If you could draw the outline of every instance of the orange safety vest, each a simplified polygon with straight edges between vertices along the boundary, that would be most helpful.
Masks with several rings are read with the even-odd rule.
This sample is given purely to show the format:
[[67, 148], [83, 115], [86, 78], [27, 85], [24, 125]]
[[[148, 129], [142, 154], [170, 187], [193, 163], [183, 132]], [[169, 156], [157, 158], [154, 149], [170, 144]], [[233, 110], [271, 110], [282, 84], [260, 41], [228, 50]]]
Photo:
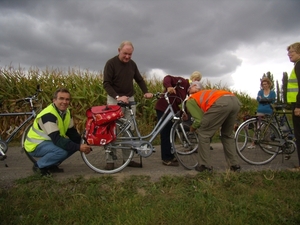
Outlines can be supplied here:
[[222, 90], [201, 90], [201, 91], [194, 93], [189, 97], [195, 99], [199, 107], [205, 112], [211, 107], [216, 100], [223, 96], [234, 96], [234, 94], [228, 91]]

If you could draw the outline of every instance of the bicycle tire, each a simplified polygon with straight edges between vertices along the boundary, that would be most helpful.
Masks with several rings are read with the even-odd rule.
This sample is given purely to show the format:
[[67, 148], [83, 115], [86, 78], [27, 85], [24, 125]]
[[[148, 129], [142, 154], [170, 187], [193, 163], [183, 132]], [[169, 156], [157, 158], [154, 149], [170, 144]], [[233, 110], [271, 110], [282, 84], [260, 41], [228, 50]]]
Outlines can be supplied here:
[[[259, 125], [257, 118], [251, 118], [240, 125], [236, 132], [235, 136], [235, 140], [236, 150], [239, 156], [246, 162], [253, 165], [263, 165], [268, 163], [272, 161], [277, 155], [280, 151], [280, 147], [276, 146], [273, 141], [265, 141], [277, 138], [280, 139], [280, 135], [277, 128], [273, 124], [269, 124], [265, 119], [260, 120]], [[250, 145], [255, 142], [255, 146], [251, 149]]]
[[[81, 156], [86, 165], [91, 169], [97, 173], [110, 174], [116, 173], [124, 169], [130, 162], [133, 157], [134, 153], [134, 150], [130, 149], [126, 150], [118, 149], [110, 150], [109, 147], [114, 145], [114, 142], [112, 142], [107, 145], [103, 146], [99, 146], [91, 145], [92, 151], [88, 154], [81, 152]], [[133, 137], [132, 133], [129, 129], [125, 130], [121, 133], [120, 132], [120, 126], [121, 128], [123, 123], [119, 120], [116, 122], [117, 126], [117, 132], [116, 130], [117, 138], [121, 136], [126, 137]], [[109, 162], [113, 164], [113, 169], [105, 167], [107, 166], [107, 155], [111, 155], [113, 162]], [[83, 138], [81, 141], [82, 144], [87, 142]], [[125, 151], [129, 152], [125, 155], [124, 156], [123, 151]]]
[[170, 138], [171, 142], [172, 150], [175, 156], [181, 165], [185, 168], [190, 170], [195, 168], [198, 164], [197, 156], [198, 144], [199, 141], [198, 136], [196, 132], [189, 132], [190, 126], [182, 121], [178, 121], [173, 124], [170, 135], [172, 136]]
[[23, 133], [22, 136], [21, 141], [21, 145], [22, 151], [24, 151], [26, 155], [30, 160], [31, 162], [35, 164], [37, 160], [26, 151], [24, 146], [26, 137], [32, 125], [32, 123], [30, 124], [25, 128]]

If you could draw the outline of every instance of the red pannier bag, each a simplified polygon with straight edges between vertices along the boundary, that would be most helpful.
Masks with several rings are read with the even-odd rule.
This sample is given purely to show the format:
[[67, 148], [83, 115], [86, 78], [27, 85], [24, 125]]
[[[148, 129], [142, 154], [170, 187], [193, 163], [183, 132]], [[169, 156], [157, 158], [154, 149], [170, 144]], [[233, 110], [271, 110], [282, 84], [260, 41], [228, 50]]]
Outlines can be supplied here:
[[102, 106], [94, 106], [87, 110], [86, 113], [87, 118], [93, 118], [93, 119], [97, 125], [99, 125], [104, 124], [109, 122], [114, 121], [124, 116], [122, 110], [120, 106], [116, 105], [106, 105]]
[[85, 130], [85, 137], [84, 137], [88, 144], [93, 145], [105, 145], [115, 140], [116, 138], [116, 120], [124, 116], [121, 107], [117, 105], [107, 105], [105, 106], [96, 106], [92, 107], [86, 111], [87, 118]]

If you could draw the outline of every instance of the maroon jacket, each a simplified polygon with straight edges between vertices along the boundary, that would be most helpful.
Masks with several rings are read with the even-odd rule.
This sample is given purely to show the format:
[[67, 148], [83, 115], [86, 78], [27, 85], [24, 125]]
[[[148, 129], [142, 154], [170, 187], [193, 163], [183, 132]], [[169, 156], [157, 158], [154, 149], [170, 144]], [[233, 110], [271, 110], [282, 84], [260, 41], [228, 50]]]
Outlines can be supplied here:
[[[169, 95], [169, 99], [172, 104], [172, 107], [175, 113], [179, 111], [180, 110], [179, 106], [186, 97], [187, 93], [188, 93], [188, 89], [190, 85], [189, 82], [189, 80], [181, 77], [175, 77], [170, 75], [166, 75], [168, 76], [165, 76], [163, 81], [163, 85], [165, 89], [164, 92], [166, 92], [168, 87], [175, 87], [179, 79], [180, 80], [182, 81], [179, 87], [176, 88], [176, 95], [174, 94]], [[168, 105], [166, 100], [164, 99], [166, 98], [162, 98], [158, 100], [156, 104], [155, 109], [163, 112], [166, 110]], [[182, 100], [181, 102], [180, 99], [172, 97], [173, 96], [177, 96], [181, 98]], [[179, 88], [181, 87], [183, 87], [184, 88]], [[175, 98], [175, 102], [174, 100]]]

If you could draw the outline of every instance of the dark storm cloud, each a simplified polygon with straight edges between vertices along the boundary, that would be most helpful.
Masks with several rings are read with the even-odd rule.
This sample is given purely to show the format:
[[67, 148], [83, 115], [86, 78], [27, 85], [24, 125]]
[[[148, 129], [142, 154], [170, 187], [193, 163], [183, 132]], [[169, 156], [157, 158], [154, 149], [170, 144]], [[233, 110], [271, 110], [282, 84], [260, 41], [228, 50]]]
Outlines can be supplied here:
[[199, 70], [207, 77], [218, 77], [233, 73], [243, 60], [233, 53], [241, 46], [253, 46], [266, 42], [271, 43], [275, 48], [277, 42], [283, 40], [288, 36], [298, 36], [299, 26], [295, 16], [300, 8], [300, 1], [296, 0], [243, 0], [219, 0], [215, 1], [187, 0], [162, 0], [158, 1], [134, 0], [122, 1], [113, 0], [109, 1], [104, 0], [96, 1], [91, 0], [79, 1], [42, 0], [36, 1], [16, 0], [2, 1], [0, 3], [0, 63], [1, 67], [11, 65], [25, 67], [58, 67], [62, 68], [75, 67], [97, 71], [103, 70], [104, 65], [107, 60], [117, 54], [118, 46], [122, 40], [131, 40], [135, 47], [133, 58], [137, 63], [141, 72], [147, 72], [154, 68], [159, 68], [170, 74], [177, 75], [187, 75], [195, 70]]

